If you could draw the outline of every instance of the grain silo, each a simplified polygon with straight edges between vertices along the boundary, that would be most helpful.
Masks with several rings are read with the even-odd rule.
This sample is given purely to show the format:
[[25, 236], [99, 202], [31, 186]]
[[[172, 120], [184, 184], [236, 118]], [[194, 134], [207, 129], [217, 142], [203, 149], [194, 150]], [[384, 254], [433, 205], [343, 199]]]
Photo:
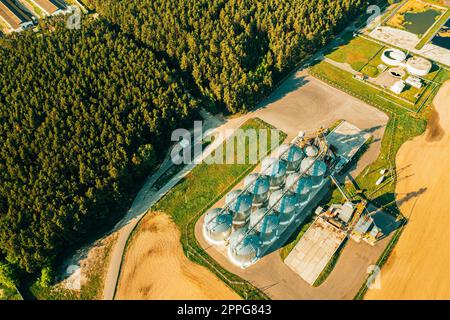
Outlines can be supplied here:
[[247, 228], [242, 228], [231, 234], [228, 250], [228, 253], [230, 260], [241, 267], [245, 267], [250, 264], [259, 256], [261, 248], [261, 242], [258, 236], [254, 232], [249, 232]]
[[252, 203], [252, 199], [251, 195], [238, 189], [239, 190], [234, 190], [228, 193], [225, 199], [225, 203], [227, 207], [233, 214], [233, 225], [236, 227], [241, 227], [247, 223], [249, 216], [251, 212]]
[[321, 160], [317, 160], [313, 158], [305, 158], [302, 162], [300, 168], [300, 172], [308, 174], [311, 177], [312, 181], [313, 187], [318, 187], [322, 182], [326, 173], [327, 169], [327, 165]]
[[277, 190], [272, 193], [269, 199], [269, 207], [276, 211], [278, 214], [281, 226], [290, 223], [293, 219], [295, 215], [296, 204], [298, 203], [297, 198], [295, 195], [289, 193], [284, 195], [282, 190]]
[[302, 175], [298, 173], [293, 173], [288, 175], [286, 180], [285, 189], [291, 192], [297, 196], [299, 203], [305, 203], [309, 200], [309, 196], [313, 185], [312, 178], [305, 174]]
[[209, 242], [218, 243], [224, 243], [229, 237], [232, 231], [232, 220], [233, 218], [231, 212], [224, 210], [220, 208], [216, 208], [211, 210], [205, 215], [204, 224], [204, 233], [206, 237]]
[[252, 195], [253, 199], [253, 206], [260, 207], [268, 198], [270, 186], [269, 178], [267, 176], [261, 175], [257, 173], [252, 173], [245, 178], [244, 183], [245, 189]]
[[251, 228], [259, 234], [259, 237], [263, 245], [267, 245], [275, 241], [279, 234], [280, 229], [279, 226], [279, 219], [276, 214], [271, 213], [267, 213], [267, 208], [260, 208], [252, 213], [250, 217], [250, 222], [249, 227]]
[[284, 183], [286, 175], [286, 162], [283, 160], [275, 158], [265, 158], [262, 162], [261, 173], [267, 175], [269, 178], [270, 185], [270, 189], [274, 190], [278, 189], [282, 187]]
[[304, 151], [307, 157], [315, 158], [318, 154], [318, 148], [316, 146], [312, 145], [309, 145], [305, 147]]
[[301, 162], [304, 157], [304, 155], [302, 149], [295, 145], [291, 144], [284, 144], [280, 146], [280, 159], [286, 161], [286, 168], [288, 173], [293, 172], [294, 172], [298, 169]]

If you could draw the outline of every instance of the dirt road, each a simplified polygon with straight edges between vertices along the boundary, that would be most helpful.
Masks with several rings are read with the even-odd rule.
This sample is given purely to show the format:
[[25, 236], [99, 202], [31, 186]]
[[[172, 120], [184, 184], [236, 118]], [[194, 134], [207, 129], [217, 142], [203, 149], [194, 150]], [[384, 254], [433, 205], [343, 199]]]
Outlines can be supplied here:
[[403, 145], [397, 156], [397, 167], [400, 173], [396, 191], [398, 200], [408, 194], [410, 200], [400, 203], [400, 208], [403, 214], [409, 218], [409, 222], [404, 231], [391, 256], [381, 272], [381, 289], [368, 291], [365, 299], [450, 299], [450, 274], [448, 270], [450, 263], [450, 213], [449, 206], [450, 184], [450, 82], [447, 82], [440, 90], [434, 101], [435, 109], [432, 113], [426, 133]]
[[187, 259], [184, 254], [180, 245], [180, 233], [176, 225], [164, 214], [148, 214], [141, 222], [136, 233], [132, 238], [127, 250], [116, 294], [116, 299], [237, 299], [241, 298], [207, 269]]

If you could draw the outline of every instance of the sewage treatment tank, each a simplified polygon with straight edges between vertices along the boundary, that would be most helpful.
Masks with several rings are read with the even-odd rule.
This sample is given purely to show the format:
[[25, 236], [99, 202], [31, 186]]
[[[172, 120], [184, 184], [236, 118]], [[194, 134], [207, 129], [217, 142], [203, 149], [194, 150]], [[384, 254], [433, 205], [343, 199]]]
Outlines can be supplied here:
[[270, 187], [272, 189], [277, 189], [281, 188], [283, 184], [284, 184], [287, 166], [285, 161], [275, 158], [266, 158], [262, 161], [261, 172], [269, 177]]
[[232, 213], [226, 210], [224, 211], [220, 208], [210, 210], [205, 216], [204, 225], [204, 232], [208, 239], [212, 242], [218, 243], [222, 243], [226, 241], [229, 237], [232, 231]]
[[242, 193], [242, 190], [235, 190], [228, 193], [225, 199], [225, 203], [228, 208], [233, 214], [233, 225], [236, 227], [240, 227], [246, 224], [247, 221], [251, 212], [252, 202], [252, 198], [250, 194], [246, 193]]
[[230, 241], [228, 250], [228, 254], [231, 261], [240, 266], [245, 266], [249, 264], [259, 255], [261, 247], [261, 242], [258, 236], [254, 233], [246, 234], [248, 230], [246, 228], [242, 228], [231, 234]]
[[281, 159], [285, 161], [286, 161], [286, 166], [287, 172], [294, 172], [298, 169], [302, 159], [304, 158], [304, 155], [302, 149], [295, 145], [289, 144], [284, 144], [279, 147], [280, 160]]
[[246, 189], [253, 197], [253, 206], [260, 206], [268, 199], [270, 186], [269, 177], [255, 173], [254, 173], [247, 176], [244, 181], [244, 185]]
[[281, 226], [290, 223], [293, 219], [295, 215], [296, 204], [298, 203], [296, 195], [291, 194], [287, 194], [283, 195], [283, 190], [277, 190], [270, 195], [269, 202], [269, 207], [274, 209], [278, 214]]

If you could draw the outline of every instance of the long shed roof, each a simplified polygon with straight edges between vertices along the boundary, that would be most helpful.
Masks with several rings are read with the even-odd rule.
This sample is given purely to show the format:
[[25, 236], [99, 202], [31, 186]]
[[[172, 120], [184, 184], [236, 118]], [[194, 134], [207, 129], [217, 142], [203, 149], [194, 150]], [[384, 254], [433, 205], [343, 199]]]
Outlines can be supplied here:
[[0, 17], [13, 29], [18, 29], [23, 22], [31, 21], [30, 17], [14, 3], [10, 0], [0, 0]]
[[59, 10], [64, 8], [60, 2], [52, 0], [31, 0], [42, 9], [49, 14], [52, 14]]

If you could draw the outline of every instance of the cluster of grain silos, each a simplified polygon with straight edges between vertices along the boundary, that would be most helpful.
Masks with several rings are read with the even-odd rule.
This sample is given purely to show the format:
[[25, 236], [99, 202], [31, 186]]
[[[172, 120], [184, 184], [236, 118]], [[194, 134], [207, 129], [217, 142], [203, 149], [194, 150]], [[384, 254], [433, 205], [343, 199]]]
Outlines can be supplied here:
[[314, 145], [307, 145], [303, 148], [293, 144], [280, 145], [276, 153], [277, 156], [263, 159], [260, 172], [248, 175], [244, 180], [244, 188], [229, 192], [225, 198], [225, 207], [221, 209], [213, 209], [206, 214], [204, 222], [204, 235], [210, 243], [227, 245], [228, 258], [235, 264], [244, 267], [252, 263], [267, 252], [287, 229], [295, 222], [301, 221], [300, 217], [305, 214], [307, 204], [312, 200], [325, 179], [327, 171], [327, 166], [320, 158], [320, 149]]

